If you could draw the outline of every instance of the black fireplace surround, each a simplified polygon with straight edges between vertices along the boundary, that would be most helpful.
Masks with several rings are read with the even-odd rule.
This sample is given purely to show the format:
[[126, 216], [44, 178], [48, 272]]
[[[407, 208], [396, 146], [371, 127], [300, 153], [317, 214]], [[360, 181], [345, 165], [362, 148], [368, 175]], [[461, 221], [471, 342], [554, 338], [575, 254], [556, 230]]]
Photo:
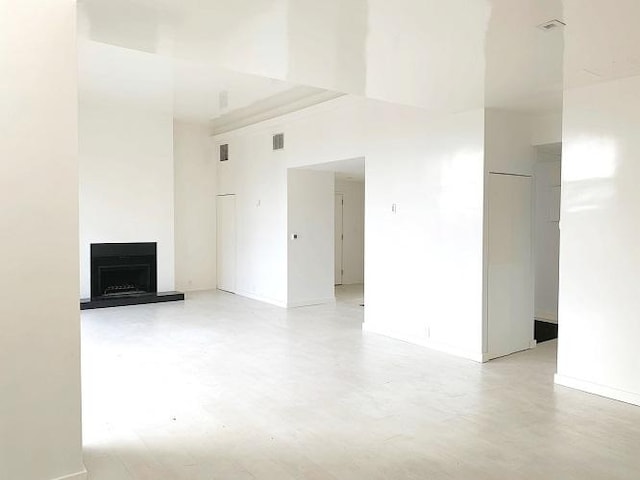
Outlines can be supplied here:
[[157, 292], [157, 243], [102, 243], [91, 245], [91, 298], [94, 299], [145, 294]]
[[137, 304], [153, 303], [184, 300], [184, 294], [177, 292], [169, 292], [157, 293], [157, 243], [152, 242], [147, 243], [105, 243], [91, 244], [90, 248], [91, 280], [91, 298], [81, 300], [81, 309], [88, 309]]

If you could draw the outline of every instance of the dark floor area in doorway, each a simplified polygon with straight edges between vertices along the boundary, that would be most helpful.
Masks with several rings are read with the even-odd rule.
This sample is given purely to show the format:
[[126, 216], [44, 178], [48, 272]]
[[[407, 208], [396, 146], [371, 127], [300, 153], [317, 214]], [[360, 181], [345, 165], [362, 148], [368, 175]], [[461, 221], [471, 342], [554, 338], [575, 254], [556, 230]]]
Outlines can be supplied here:
[[537, 343], [541, 343], [558, 338], [558, 324], [543, 321], [535, 320], [534, 337]]

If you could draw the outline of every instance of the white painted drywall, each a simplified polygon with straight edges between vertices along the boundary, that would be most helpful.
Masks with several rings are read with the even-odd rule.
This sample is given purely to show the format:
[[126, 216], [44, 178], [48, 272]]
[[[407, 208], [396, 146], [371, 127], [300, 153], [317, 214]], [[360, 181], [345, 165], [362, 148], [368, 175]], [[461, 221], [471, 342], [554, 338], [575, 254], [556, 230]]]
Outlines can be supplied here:
[[369, 104], [367, 117], [373, 121], [366, 148], [365, 329], [480, 361], [482, 349], [482, 306], [484, 131], [484, 111], [480, 110], [435, 118], [418, 110], [382, 104]]
[[81, 102], [79, 113], [80, 195], [80, 258], [81, 298], [90, 297], [90, 243], [128, 242], [158, 242], [158, 291], [171, 291], [175, 289], [174, 274], [175, 269], [174, 250], [174, 178], [173, 155], [173, 117], [169, 114], [115, 105]]
[[[215, 142], [229, 142], [231, 160], [220, 168], [228, 171], [219, 177], [221, 192], [238, 194], [238, 275], [239, 293], [283, 305], [287, 303], [286, 259], [287, 237], [286, 168], [309, 166], [348, 158], [367, 157], [365, 285], [366, 289], [366, 329], [478, 360], [482, 358], [482, 350], [484, 111], [478, 110], [456, 115], [436, 116], [421, 110], [351, 97], [344, 97], [303, 111], [215, 137]], [[271, 152], [271, 134], [285, 131], [285, 150]], [[390, 210], [394, 203], [398, 207], [395, 214]]]
[[207, 125], [174, 122], [174, 146], [175, 218], [175, 266], [176, 288], [180, 291], [187, 291], [216, 289], [216, 173], [217, 153], [213, 151]]
[[485, 137], [486, 168], [487, 172], [493, 172], [528, 175], [532, 175], [535, 162], [535, 152], [531, 142], [532, 116], [503, 110], [487, 109], [485, 115], [486, 126]]
[[[218, 194], [237, 194], [237, 276], [236, 293], [282, 306], [287, 306], [288, 289], [287, 255], [287, 168], [309, 165], [362, 156], [366, 123], [365, 101], [354, 97], [344, 97], [294, 113], [214, 137], [215, 148], [222, 143], [229, 143], [229, 162], [218, 162]], [[272, 151], [272, 134], [285, 132], [285, 150]]]
[[232, 293], [236, 292], [237, 260], [236, 209], [236, 195], [222, 195], [217, 197], [216, 227], [217, 231], [216, 248], [217, 278], [216, 287], [220, 290]]
[[560, 198], [560, 177], [561, 167], [559, 155], [541, 152], [537, 152], [537, 162], [534, 168], [535, 188], [535, 217], [534, 240], [535, 276], [535, 318], [542, 320], [557, 323], [558, 319], [558, 282], [559, 242], [560, 237], [559, 224]]
[[236, 242], [237, 248], [236, 271], [236, 293], [242, 295], [286, 307], [287, 300], [287, 172], [285, 151], [272, 152], [272, 134], [281, 131], [281, 126], [268, 123], [257, 128], [246, 128], [214, 139], [214, 145], [229, 143], [229, 161], [218, 163], [218, 194], [236, 194]]
[[552, 112], [533, 116], [531, 119], [531, 146], [544, 145], [560, 143], [562, 142], [562, 112]]
[[0, 70], [2, 74], [0, 97], [3, 112], [0, 129], [0, 218], [1, 224], [0, 247], [4, 253], [0, 285], [0, 479], [47, 480], [63, 477], [75, 480], [86, 478], [82, 461], [80, 385], [80, 346], [78, 290], [78, 233], [77, 86], [75, 0], [22, 1], [0, 0]]
[[637, 293], [637, 281], [640, 264], [638, 241], [640, 237], [640, 191], [637, 180], [640, 173], [640, 143], [636, 126], [640, 123], [640, 76], [628, 78], [565, 91], [560, 240], [560, 267], [558, 383], [640, 405], [640, 359], [638, 353], [640, 297]]
[[342, 276], [342, 284], [362, 284], [364, 281], [364, 252], [365, 186], [364, 182], [360, 182], [336, 179], [335, 184], [335, 189], [336, 193], [342, 193], [344, 202], [343, 209], [343, 248], [342, 252], [343, 258], [342, 267], [344, 272]]
[[326, 303], [334, 301], [334, 177], [334, 173], [299, 169], [289, 169], [287, 186], [288, 222], [288, 283], [287, 306], [300, 306]]

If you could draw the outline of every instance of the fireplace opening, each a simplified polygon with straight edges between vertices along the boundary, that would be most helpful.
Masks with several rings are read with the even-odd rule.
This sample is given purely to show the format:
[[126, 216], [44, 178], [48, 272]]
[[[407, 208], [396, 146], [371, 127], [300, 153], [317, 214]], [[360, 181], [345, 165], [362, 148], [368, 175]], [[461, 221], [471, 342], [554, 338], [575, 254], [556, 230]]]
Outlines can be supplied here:
[[157, 293], [157, 243], [108, 243], [108, 244], [91, 244], [91, 299], [126, 297]]
[[149, 293], [150, 283], [150, 274], [151, 270], [149, 265], [131, 265], [129, 266], [117, 266], [99, 267], [99, 277], [100, 285], [99, 290], [103, 296], [125, 295]]

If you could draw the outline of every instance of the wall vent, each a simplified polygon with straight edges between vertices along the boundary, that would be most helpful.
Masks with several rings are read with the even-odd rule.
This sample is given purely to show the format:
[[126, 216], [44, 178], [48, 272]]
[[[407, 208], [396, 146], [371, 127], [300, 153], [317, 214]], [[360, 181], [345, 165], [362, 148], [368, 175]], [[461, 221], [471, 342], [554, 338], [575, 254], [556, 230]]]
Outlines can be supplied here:
[[229, 145], [227, 144], [221, 144], [219, 150], [219, 158], [220, 162], [228, 161], [229, 159]]
[[284, 133], [281, 133], [273, 135], [273, 150], [280, 150], [284, 149]]
[[547, 32], [549, 31], [553, 31], [562, 29], [566, 24], [556, 19], [554, 19], [537, 26], [539, 29]]

